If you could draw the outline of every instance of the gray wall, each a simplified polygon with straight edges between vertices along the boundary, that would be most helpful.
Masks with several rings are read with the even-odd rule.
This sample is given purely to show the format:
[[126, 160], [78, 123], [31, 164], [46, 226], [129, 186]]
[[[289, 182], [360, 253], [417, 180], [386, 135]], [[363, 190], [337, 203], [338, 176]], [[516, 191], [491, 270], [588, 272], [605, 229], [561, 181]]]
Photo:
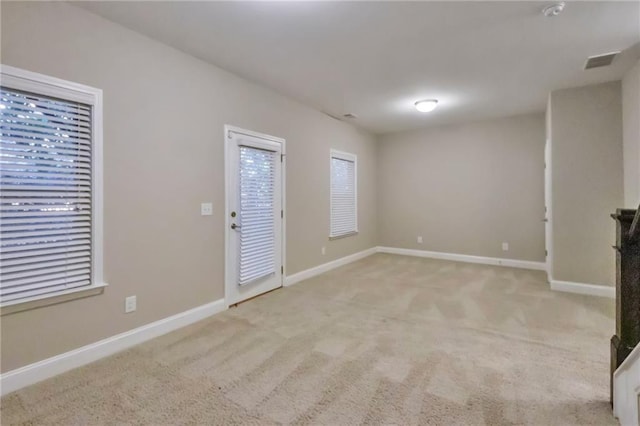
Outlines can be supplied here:
[[615, 258], [612, 246], [615, 242], [615, 225], [609, 215], [623, 205], [622, 109], [620, 81], [596, 85], [555, 91], [551, 94], [552, 184], [553, 248], [553, 280], [604, 285], [613, 285], [615, 280]]
[[638, 208], [640, 201], [640, 61], [638, 61], [633, 68], [626, 73], [622, 81], [623, 126], [624, 175], [624, 203], [626, 208]]
[[[378, 245], [544, 262], [543, 158], [545, 127], [543, 113], [387, 135], [376, 141], [370, 134], [96, 16], [65, 3], [2, 3], [2, 63], [104, 89], [105, 125], [105, 278], [110, 285], [104, 294], [1, 317], [1, 371], [5, 372], [224, 297], [224, 195], [223, 124], [231, 124], [287, 139], [287, 275]], [[622, 204], [622, 122], [620, 83], [554, 92], [550, 98], [549, 134], [553, 137], [555, 279], [603, 284], [613, 283], [613, 222], [607, 215]], [[358, 154], [359, 236], [329, 241], [329, 150], [333, 148]], [[638, 103], [632, 79], [625, 81], [626, 129], [634, 140]], [[138, 295], [138, 310], [133, 314], [123, 314], [124, 297]], [[204, 201], [214, 201], [214, 216], [199, 216], [199, 204]], [[511, 244], [508, 253], [501, 250], [502, 241]], [[423, 235], [424, 244], [416, 244], [416, 235]]]
[[[378, 152], [378, 184], [380, 191], [378, 198], [380, 245], [385, 246], [472, 255], [535, 261], [544, 261], [544, 179], [543, 173], [545, 130], [544, 114], [540, 113], [466, 124], [438, 127], [389, 135], [380, 138]], [[502, 242], [509, 242], [509, 251], [502, 251]], [[423, 236], [423, 244], [416, 243], [418, 234]]]
[[[353, 127], [99, 17], [65, 3], [2, 3], [2, 63], [104, 89], [105, 279], [110, 285], [103, 294], [43, 308], [2, 316], [1, 370], [7, 371], [224, 297], [224, 190], [223, 125], [231, 124], [287, 139], [287, 275], [375, 246], [377, 241], [375, 174], [376, 144], [372, 136]], [[329, 153], [330, 147], [358, 154], [359, 235], [329, 242]], [[125, 296], [138, 295], [138, 310], [132, 314], [123, 314]], [[214, 201], [214, 216], [201, 217], [199, 210], [202, 201]], [[321, 256], [321, 246], [327, 246], [327, 255]]]

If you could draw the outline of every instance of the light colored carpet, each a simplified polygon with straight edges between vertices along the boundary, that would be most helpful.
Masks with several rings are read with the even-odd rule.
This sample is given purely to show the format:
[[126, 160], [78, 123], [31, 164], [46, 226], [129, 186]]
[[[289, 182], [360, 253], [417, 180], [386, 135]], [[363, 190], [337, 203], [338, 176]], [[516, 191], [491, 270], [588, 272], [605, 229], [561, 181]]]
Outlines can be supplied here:
[[551, 292], [541, 272], [378, 254], [299, 284], [264, 295], [211, 318], [116, 355], [6, 396], [2, 401], [2, 424], [315, 424], [481, 425], [520, 424], [555, 425], [616, 424], [608, 404], [608, 340], [614, 329], [613, 300]]

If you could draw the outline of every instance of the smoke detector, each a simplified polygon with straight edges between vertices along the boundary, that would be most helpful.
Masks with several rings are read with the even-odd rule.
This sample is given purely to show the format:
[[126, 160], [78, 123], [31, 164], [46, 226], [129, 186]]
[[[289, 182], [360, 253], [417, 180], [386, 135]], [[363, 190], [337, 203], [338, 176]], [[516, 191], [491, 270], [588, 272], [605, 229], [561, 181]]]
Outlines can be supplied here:
[[559, 2], [554, 4], [546, 6], [542, 11], [545, 17], [554, 17], [560, 15], [564, 9], [566, 4], [565, 2]]

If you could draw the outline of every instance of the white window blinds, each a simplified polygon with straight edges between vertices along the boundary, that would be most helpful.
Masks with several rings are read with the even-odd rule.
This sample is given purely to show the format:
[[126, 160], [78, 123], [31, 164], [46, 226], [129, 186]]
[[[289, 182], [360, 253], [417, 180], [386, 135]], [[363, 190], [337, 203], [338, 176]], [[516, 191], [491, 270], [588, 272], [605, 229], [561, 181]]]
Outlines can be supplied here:
[[357, 202], [356, 179], [357, 161], [355, 155], [333, 151], [331, 153], [331, 176], [330, 199], [331, 208], [330, 225], [330, 237], [338, 237], [352, 234], [357, 232]]
[[239, 211], [240, 229], [239, 284], [244, 285], [256, 280], [275, 273], [275, 199], [276, 161], [278, 156], [275, 152], [244, 146], [240, 146], [240, 170], [239, 174], [240, 196], [240, 207]]
[[8, 89], [2, 86], [0, 110], [0, 297], [3, 302], [26, 298], [90, 285], [92, 273], [92, 106]]

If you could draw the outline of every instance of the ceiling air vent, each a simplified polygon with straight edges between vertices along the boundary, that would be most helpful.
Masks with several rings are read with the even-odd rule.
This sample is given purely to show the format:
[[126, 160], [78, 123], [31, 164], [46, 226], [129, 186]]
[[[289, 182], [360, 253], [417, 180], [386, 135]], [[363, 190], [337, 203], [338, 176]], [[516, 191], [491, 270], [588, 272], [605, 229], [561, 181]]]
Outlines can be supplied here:
[[323, 111], [324, 114], [332, 118], [340, 121], [344, 121], [344, 119], [355, 119], [358, 117], [354, 114], [348, 113], [341, 116], [336, 116], [329, 113]]
[[592, 56], [587, 59], [584, 69], [586, 70], [594, 68], [602, 67], [611, 65], [615, 58], [621, 51], [615, 51], [617, 52], [612, 52], [600, 55]]

